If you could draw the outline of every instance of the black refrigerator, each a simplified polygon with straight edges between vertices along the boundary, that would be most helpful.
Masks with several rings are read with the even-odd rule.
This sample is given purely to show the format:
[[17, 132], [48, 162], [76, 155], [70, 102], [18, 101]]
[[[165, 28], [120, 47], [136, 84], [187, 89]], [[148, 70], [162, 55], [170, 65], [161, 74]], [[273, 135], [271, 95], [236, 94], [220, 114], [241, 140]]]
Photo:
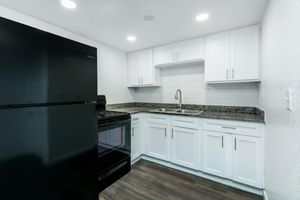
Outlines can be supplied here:
[[77, 42], [54, 35], [28, 26], [2, 18], [0, 18], [0, 199], [6, 200], [25, 199], [96, 199], [96, 188], [92, 187], [97, 180], [92, 171], [96, 168], [94, 161], [97, 157], [95, 150], [97, 133], [97, 121], [95, 103], [97, 96], [97, 49]]

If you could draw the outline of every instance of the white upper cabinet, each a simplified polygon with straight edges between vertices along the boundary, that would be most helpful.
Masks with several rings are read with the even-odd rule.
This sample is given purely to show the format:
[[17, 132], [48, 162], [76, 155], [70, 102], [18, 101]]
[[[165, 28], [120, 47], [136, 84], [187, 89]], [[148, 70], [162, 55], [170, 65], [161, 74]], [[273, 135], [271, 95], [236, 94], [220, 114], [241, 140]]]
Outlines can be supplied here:
[[132, 53], [128, 55], [128, 74], [128, 78], [129, 86], [140, 85], [140, 61], [139, 63], [140, 59], [139, 53]]
[[159, 86], [160, 82], [159, 68], [175, 65], [196, 62], [201, 62], [205, 61], [205, 79], [206, 83], [223, 83], [246, 82], [260, 82], [260, 26], [257, 25], [227, 32], [210, 35], [204, 38], [197, 38], [155, 48], [136, 52], [128, 54], [128, 77], [129, 87], [144, 87]]
[[206, 56], [205, 67], [205, 78], [207, 82], [222, 81], [226, 81], [229, 79], [230, 57], [229, 51], [230, 45], [230, 38], [228, 33], [221, 33], [223, 34], [218, 34], [207, 38]]
[[188, 62], [204, 60], [205, 56], [205, 39], [203, 38], [199, 38], [201, 39], [195, 39], [186, 41], [179, 43], [178, 44], [178, 52], [178, 58], [180, 62]]
[[172, 63], [176, 60], [176, 56], [174, 48], [176, 48], [173, 45], [169, 45], [167, 46], [155, 48], [154, 53], [154, 57], [155, 65], [168, 64]]
[[259, 26], [253, 26], [237, 30], [213, 35], [207, 37], [206, 49], [207, 49], [206, 55], [207, 53], [205, 68], [205, 79], [207, 83], [232, 82], [254, 82], [259, 81], [259, 73], [260, 69], [259, 58]]
[[259, 80], [259, 72], [260, 74], [259, 65], [259, 27], [252, 27], [251, 28], [247, 28], [240, 30], [232, 32], [231, 37], [231, 59], [232, 79], [236, 81], [251, 80]]
[[147, 49], [149, 50], [145, 50], [128, 54], [128, 77], [129, 87], [141, 87], [154, 86], [158, 86], [159, 84], [158, 69], [154, 68], [153, 61], [153, 49]]
[[174, 64], [190, 62], [200, 61], [204, 60], [205, 50], [204, 52], [205, 46], [205, 41], [202, 37], [198, 39], [194, 39], [181, 42], [170, 45], [155, 48], [154, 53], [155, 51], [154, 56], [155, 66], [171, 65]]

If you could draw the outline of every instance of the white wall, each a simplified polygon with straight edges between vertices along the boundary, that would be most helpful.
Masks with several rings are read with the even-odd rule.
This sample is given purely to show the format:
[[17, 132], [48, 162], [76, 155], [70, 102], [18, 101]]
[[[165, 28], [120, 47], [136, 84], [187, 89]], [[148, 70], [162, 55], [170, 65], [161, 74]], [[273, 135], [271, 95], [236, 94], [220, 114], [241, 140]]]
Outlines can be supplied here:
[[121, 103], [133, 102], [134, 100], [132, 96], [131, 91], [127, 87], [127, 54], [123, 52], [117, 51], [113, 49], [108, 47], [103, 46], [98, 49], [99, 68], [98, 69], [98, 84], [98, 93], [106, 95], [108, 104]]
[[108, 103], [113, 103], [132, 102], [133, 100], [129, 90], [126, 87], [127, 83], [126, 74], [127, 73], [126, 66], [127, 66], [126, 53], [120, 51], [112, 48], [103, 44], [98, 43], [89, 39], [62, 29], [20, 13], [2, 6], [0, 6], [0, 16], [9, 19], [43, 30], [48, 32], [68, 38], [89, 45], [96, 47], [98, 50], [98, 94], [103, 94], [107, 95], [107, 99]]
[[174, 98], [176, 90], [179, 88], [183, 91], [183, 103], [190, 104], [198, 104], [221, 105], [244, 106], [258, 106], [258, 87], [257, 83], [213, 84], [205, 85], [204, 78], [204, 64], [194, 64], [179, 67], [162, 69], [161, 72], [161, 87], [157, 88], [140, 88], [135, 90], [134, 99], [139, 102], [173, 103], [177, 102]]
[[[265, 176], [265, 188], [270, 200], [300, 200], [300, 101], [300, 7], [300, 0], [270, 0], [269, 4], [264, 17], [262, 25], [262, 84], [260, 90], [260, 101], [262, 108], [266, 109], [266, 121]], [[290, 113], [286, 108], [286, 91], [289, 87], [293, 89], [294, 103], [294, 109]]]

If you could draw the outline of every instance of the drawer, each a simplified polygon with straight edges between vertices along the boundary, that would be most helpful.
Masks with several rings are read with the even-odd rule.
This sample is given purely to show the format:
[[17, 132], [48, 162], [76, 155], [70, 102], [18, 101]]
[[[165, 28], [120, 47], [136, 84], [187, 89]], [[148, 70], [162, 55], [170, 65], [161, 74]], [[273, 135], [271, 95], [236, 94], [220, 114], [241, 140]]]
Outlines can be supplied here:
[[131, 124], [135, 125], [140, 123], [141, 121], [141, 115], [139, 114], [134, 114], [136, 115], [131, 115]]
[[170, 117], [169, 115], [153, 114], [148, 114], [146, 118], [146, 122], [149, 123], [159, 124], [168, 125], [170, 124]]
[[177, 127], [187, 128], [192, 129], [199, 129], [199, 119], [194, 117], [186, 117], [176, 116], [172, 116], [171, 121], [171, 125]]
[[264, 130], [264, 126], [263, 124], [253, 123], [242, 122], [225, 120], [216, 120], [204, 119], [202, 122], [202, 129], [205, 130], [213, 131], [218, 132], [222, 132], [235, 134], [242, 135], [257, 137], [263, 137]]

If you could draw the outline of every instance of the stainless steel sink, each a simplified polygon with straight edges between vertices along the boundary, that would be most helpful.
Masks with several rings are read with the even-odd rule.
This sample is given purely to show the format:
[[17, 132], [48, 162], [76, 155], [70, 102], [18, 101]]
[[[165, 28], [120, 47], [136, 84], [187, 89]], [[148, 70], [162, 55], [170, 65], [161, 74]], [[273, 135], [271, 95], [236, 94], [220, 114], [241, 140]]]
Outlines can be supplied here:
[[186, 114], [199, 114], [203, 112], [204, 111], [194, 110], [178, 110], [175, 112]]
[[175, 109], [171, 109], [159, 108], [161, 109], [152, 110], [156, 112], [168, 113], [172, 113], [185, 114], [190, 114], [195, 115], [200, 114], [204, 111], [194, 110], [185, 110]]

